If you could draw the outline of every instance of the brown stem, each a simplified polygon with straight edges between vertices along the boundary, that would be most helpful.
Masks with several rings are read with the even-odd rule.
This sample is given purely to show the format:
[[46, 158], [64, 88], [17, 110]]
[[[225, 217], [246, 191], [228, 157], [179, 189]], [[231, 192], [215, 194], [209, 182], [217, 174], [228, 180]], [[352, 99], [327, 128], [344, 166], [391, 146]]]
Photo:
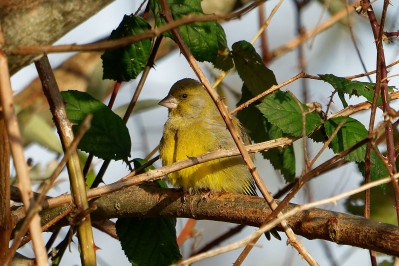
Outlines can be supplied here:
[[[267, 38], [267, 33], [265, 29], [260, 36], [261, 40], [261, 44], [262, 58], [265, 65], [268, 65], [270, 61], [269, 52], [269, 48]], [[265, 20], [264, 16], [265, 10], [265, 5], [263, 4], [261, 4], [258, 9], [259, 19], [259, 25], [261, 26]]]
[[2, 261], [8, 249], [12, 228], [10, 209], [10, 155], [8, 138], [6, 126], [2, 111], [0, 113], [0, 261]]
[[[311, 30], [296, 38], [289, 43], [279, 47], [271, 51], [271, 58], [276, 59], [276, 58], [297, 47], [304, 42], [313, 36], [314, 36], [326, 30], [342, 19], [347, 16], [347, 12], [345, 8], [335, 14], [329, 19], [319, 26], [318, 26]], [[350, 5], [349, 9], [349, 13], [351, 13], [355, 11], [356, 10], [352, 7], [356, 4], [355, 3]]]

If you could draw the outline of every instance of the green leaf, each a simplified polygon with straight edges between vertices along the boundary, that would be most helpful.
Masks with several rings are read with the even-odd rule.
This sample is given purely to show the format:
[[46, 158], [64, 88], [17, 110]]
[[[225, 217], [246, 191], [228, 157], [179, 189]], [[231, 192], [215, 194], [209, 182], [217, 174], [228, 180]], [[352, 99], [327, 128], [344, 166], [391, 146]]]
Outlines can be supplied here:
[[[272, 94], [265, 97], [261, 104], [257, 105], [257, 107], [261, 112], [268, 120], [272, 124], [277, 126], [285, 133], [290, 134], [297, 137], [302, 136], [302, 129], [303, 125], [302, 120], [302, 112], [298, 104], [295, 100], [288, 92], [277, 91]], [[311, 133], [321, 125], [322, 121], [319, 115], [316, 111], [305, 114], [305, 121], [306, 133], [307, 135]], [[304, 111], [306, 111], [309, 109], [305, 104], [301, 104]]]
[[[242, 90], [242, 97], [238, 105], [243, 103], [268, 89], [272, 86], [278, 84], [273, 72], [265, 66], [261, 58], [256, 52], [253, 46], [249, 43], [244, 41], [233, 43], [232, 52], [234, 63], [239, 74], [244, 83]], [[256, 142], [261, 142], [281, 137], [286, 135], [266, 118], [262, 114], [256, 107], [260, 102], [259, 100], [239, 111], [237, 116], [243, 125], [249, 130], [249, 134], [252, 140]], [[293, 146], [282, 148], [276, 148], [262, 153], [263, 157], [269, 160], [275, 169], [279, 169], [287, 182], [294, 180], [295, 176], [295, 159]]]
[[[330, 146], [336, 154], [349, 148], [368, 136], [368, 132], [362, 123], [352, 118], [348, 117], [337, 117], [326, 120], [324, 125], [327, 136], [331, 136], [340, 123], [344, 120], [346, 121], [331, 142]], [[370, 176], [373, 181], [383, 178], [388, 176], [388, 172], [385, 167], [383, 163], [373, 149], [370, 153]], [[366, 144], [364, 144], [344, 157], [349, 161], [353, 161], [358, 162], [358, 166], [364, 177], [365, 175], [365, 166]]]
[[[357, 143], [363, 139], [367, 137], [368, 133], [363, 124], [356, 120], [352, 118], [348, 117], [337, 117], [325, 121], [324, 127], [325, 127], [326, 134], [330, 137], [341, 122], [344, 120], [346, 121], [337, 134], [330, 143], [330, 147], [333, 149], [334, 153], [338, 153], [349, 148]], [[366, 145], [364, 145], [345, 156], [346, 160], [360, 162], [364, 161], [366, 152]]]
[[[111, 79], [119, 81], [128, 81], [131, 79], [135, 79], [137, 76], [145, 67], [151, 51], [151, 39], [147, 39], [142, 41], [131, 44], [124, 47], [111, 50], [106, 50], [101, 57], [103, 61], [103, 79]], [[113, 30], [109, 39], [112, 40], [119, 39], [123, 37], [130, 36], [144, 32], [150, 28], [150, 26], [143, 18], [133, 15], [127, 16], [126, 14], [117, 29]]]
[[[267, 120], [255, 106], [259, 101], [255, 102], [237, 113], [237, 117], [248, 131], [248, 133], [252, 140], [257, 143], [281, 137], [286, 136], [281, 130], [267, 121]], [[292, 145], [284, 148], [275, 148], [261, 153], [265, 159], [269, 160], [275, 169], [280, 170], [282, 174], [287, 182], [294, 180], [295, 176], [295, 157]], [[245, 102], [255, 96], [257, 92], [253, 95], [244, 84], [242, 91], [242, 97], [240, 101], [237, 105], [239, 105]]]
[[129, 132], [125, 124], [121, 118], [110, 110], [106, 105], [90, 96], [89, 94], [77, 91], [66, 91], [61, 93], [63, 98], [66, 103], [66, 108], [68, 116], [71, 122], [77, 124], [72, 126], [75, 133], [78, 129], [84, 118], [89, 114], [93, 114], [93, 117], [90, 128], [83, 137], [79, 144], [78, 148], [86, 152], [91, 153], [96, 156], [105, 159], [112, 159], [116, 160], [125, 159], [130, 155], [131, 144]]
[[277, 84], [277, 82], [274, 73], [264, 65], [262, 58], [257, 54], [254, 47], [248, 42], [244, 41], [240, 41], [233, 44], [232, 49], [232, 54], [237, 71], [243, 81], [253, 96], [255, 96], [270, 88], [272, 86]]
[[[349, 95], [350, 97], [354, 95], [357, 96], [364, 96], [369, 102], [373, 102], [374, 95], [374, 91], [375, 83], [371, 83], [355, 81], [351, 81], [345, 78], [335, 76], [331, 74], [326, 74], [324, 75], [319, 75], [322, 80], [331, 84], [339, 94], [340, 98], [345, 108], [347, 104], [345, 100], [340, 94], [345, 93]], [[393, 92], [394, 87], [391, 86], [387, 88], [389, 92]], [[381, 96], [378, 100], [378, 105], [382, 105]]]
[[119, 218], [116, 223], [116, 230], [123, 249], [130, 262], [134, 265], [142, 266], [151, 265], [169, 265], [177, 262], [182, 257], [179, 250], [176, 239], [176, 231], [175, 227], [176, 223], [176, 218]]
[[[177, 27], [183, 39], [188, 46], [195, 59], [202, 62], [205, 61], [215, 63], [218, 52], [218, 42], [223, 42], [220, 37], [220, 28], [218, 28], [218, 23], [214, 21], [207, 22], [197, 22]], [[174, 20], [178, 20], [188, 15], [192, 15], [199, 16], [204, 14], [201, 5], [201, 0], [166, 0]], [[157, 26], [165, 25], [165, 21], [162, 16], [162, 9], [158, 0], [150, 1], [150, 7], [155, 15], [156, 23]], [[162, 34], [170, 38], [174, 39], [170, 31]]]

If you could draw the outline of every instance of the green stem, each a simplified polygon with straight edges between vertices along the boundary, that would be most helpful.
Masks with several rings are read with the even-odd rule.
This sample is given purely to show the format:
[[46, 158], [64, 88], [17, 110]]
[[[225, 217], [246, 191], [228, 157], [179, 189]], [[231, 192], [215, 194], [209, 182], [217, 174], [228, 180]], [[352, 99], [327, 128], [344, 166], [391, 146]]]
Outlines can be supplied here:
[[[71, 124], [68, 118], [64, 104], [48, 59], [45, 54], [42, 58], [35, 62], [42, 84], [44, 93], [49, 103], [54, 120], [65, 151], [71, 144], [74, 137]], [[74, 202], [80, 212], [81, 212], [89, 208], [86, 193], [86, 186], [83, 175], [79, 158], [78, 153], [74, 151], [68, 161], [67, 165]], [[82, 265], [96, 265], [96, 257], [91, 224], [90, 215], [87, 215], [78, 226], [78, 236], [80, 247]]]

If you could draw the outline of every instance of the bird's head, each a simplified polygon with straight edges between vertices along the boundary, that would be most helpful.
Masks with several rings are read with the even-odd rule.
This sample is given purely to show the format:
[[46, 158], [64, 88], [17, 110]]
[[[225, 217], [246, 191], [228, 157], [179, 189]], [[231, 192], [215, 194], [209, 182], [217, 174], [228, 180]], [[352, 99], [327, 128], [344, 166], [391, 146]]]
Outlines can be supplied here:
[[205, 116], [211, 114], [217, 110], [215, 105], [208, 93], [204, 88], [201, 83], [197, 81], [192, 79], [187, 78], [179, 81], [174, 84], [170, 90], [168, 95], [164, 99], [159, 102], [159, 104], [168, 108], [170, 117], [179, 117], [188, 119], [193, 118]]

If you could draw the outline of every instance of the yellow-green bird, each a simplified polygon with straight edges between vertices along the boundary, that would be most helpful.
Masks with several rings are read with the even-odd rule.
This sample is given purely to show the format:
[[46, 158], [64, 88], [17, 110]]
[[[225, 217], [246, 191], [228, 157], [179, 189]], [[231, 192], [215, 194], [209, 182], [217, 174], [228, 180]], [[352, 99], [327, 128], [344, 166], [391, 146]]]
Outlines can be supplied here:
[[[162, 100], [159, 104], [169, 109], [169, 116], [164, 128], [163, 136], [160, 145], [160, 155], [163, 165], [168, 165], [177, 161], [200, 155], [207, 152], [214, 151], [218, 149], [230, 149], [236, 147], [235, 143], [222, 117], [213, 101], [200, 82], [188, 78], [176, 82], [172, 87], [167, 97]], [[199, 190], [208, 190], [220, 192], [231, 192], [240, 193], [248, 195], [256, 195], [254, 183], [253, 179], [242, 158], [236, 157], [219, 159], [190, 167], [173, 173], [168, 174], [168, 181], [173, 185], [182, 188], [191, 192], [195, 192]], [[238, 131], [246, 144], [250, 143], [248, 137], [244, 129], [236, 118], [233, 117], [233, 121]]]
[[[169, 115], [164, 130], [160, 145], [160, 157], [164, 166], [189, 157], [194, 157], [210, 151], [235, 148], [236, 145], [221, 115], [212, 99], [200, 82], [187, 78], [174, 83], [168, 94], [159, 104], [169, 109]], [[257, 196], [254, 181], [241, 156], [213, 160], [168, 174], [168, 181], [173, 185], [192, 192], [207, 190], [219, 192], [231, 192]], [[245, 144], [250, 144], [249, 139], [244, 128], [236, 118], [232, 117], [234, 125], [241, 136]], [[280, 236], [272, 229], [272, 234], [280, 240]], [[266, 238], [270, 239], [267, 233]]]

